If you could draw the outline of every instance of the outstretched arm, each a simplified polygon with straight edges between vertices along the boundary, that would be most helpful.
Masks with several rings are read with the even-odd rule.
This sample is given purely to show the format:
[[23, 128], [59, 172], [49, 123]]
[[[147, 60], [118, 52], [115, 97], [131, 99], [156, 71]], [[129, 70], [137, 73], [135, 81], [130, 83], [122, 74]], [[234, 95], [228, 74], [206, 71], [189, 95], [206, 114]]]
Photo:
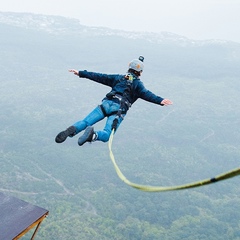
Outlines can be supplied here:
[[160, 104], [161, 106], [165, 106], [173, 104], [173, 102], [171, 100], [162, 98], [163, 97], [158, 96], [144, 87], [143, 83], [139, 81], [138, 84], [138, 88], [139, 90], [137, 91], [141, 93], [138, 96], [144, 100], [157, 104]]
[[111, 87], [115, 85], [119, 80], [119, 79], [123, 77], [123, 75], [115, 74], [106, 74], [94, 72], [89, 72], [86, 70], [80, 70], [80, 71], [73, 69], [69, 69], [68, 71], [73, 73], [81, 78], [85, 78]]

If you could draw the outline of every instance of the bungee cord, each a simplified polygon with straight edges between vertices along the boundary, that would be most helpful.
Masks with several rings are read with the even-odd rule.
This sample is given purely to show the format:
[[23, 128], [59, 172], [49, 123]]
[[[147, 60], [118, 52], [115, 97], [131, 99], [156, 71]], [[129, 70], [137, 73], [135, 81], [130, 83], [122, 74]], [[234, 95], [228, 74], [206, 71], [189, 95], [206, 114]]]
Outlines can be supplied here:
[[112, 145], [114, 133], [115, 131], [113, 127], [108, 144], [110, 157], [115, 169], [118, 176], [123, 182], [132, 187], [139, 190], [149, 192], [158, 192], [169, 191], [180, 190], [199, 187], [217, 182], [231, 178], [240, 175], [240, 168], [237, 168], [227, 172], [223, 173], [212, 178], [202, 180], [185, 184], [181, 185], [171, 186], [154, 186], [137, 184], [132, 182], [127, 179], [121, 171], [116, 162], [115, 159], [114, 155], [112, 151]]

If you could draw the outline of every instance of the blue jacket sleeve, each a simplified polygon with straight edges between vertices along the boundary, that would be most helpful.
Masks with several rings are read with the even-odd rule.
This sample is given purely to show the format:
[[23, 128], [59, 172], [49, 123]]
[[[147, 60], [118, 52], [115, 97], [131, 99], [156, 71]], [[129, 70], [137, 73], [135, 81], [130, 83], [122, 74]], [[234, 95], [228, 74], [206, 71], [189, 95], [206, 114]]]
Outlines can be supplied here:
[[105, 85], [112, 87], [116, 84], [116, 80], [117, 82], [119, 78], [119, 75], [115, 74], [105, 74], [101, 73], [89, 72], [85, 70], [83, 71], [79, 71], [79, 77], [82, 78], [86, 78], [91, 80], [102, 84]]
[[138, 85], [139, 94], [139, 98], [140, 98], [146, 101], [157, 104], [162, 105], [161, 103], [164, 98], [163, 98], [159, 96], [158, 96], [149, 90], [145, 88], [142, 82], [140, 80], [139, 82], [139, 87]]

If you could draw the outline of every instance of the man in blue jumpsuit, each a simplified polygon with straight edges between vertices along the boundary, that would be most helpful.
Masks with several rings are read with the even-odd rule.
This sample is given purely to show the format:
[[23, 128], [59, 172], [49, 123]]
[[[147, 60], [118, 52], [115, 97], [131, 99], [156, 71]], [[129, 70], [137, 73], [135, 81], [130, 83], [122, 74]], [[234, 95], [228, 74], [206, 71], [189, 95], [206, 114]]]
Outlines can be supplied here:
[[[102, 101], [101, 105], [97, 106], [91, 113], [82, 120], [79, 121], [58, 134], [54, 140], [58, 143], [63, 143], [68, 137], [72, 137], [85, 129], [86, 129], [83, 135], [79, 137], [78, 142], [80, 146], [87, 142], [99, 141], [106, 142], [108, 141], [111, 133], [114, 119], [117, 119], [117, 124], [116, 129], [118, 128], [131, 105], [139, 98], [162, 106], [166, 106], [172, 104], [172, 101], [156, 95], [144, 87], [140, 77], [144, 67], [143, 62], [144, 58], [140, 55], [139, 59], [135, 59], [130, 62], [128, 71], [126, 75], [116, 74], [105, 74], [85, 71], [78, 71], [74, 69], [68, 70], [81, 78], [86, 78], [91, 80], [111, 87], [111, 90]], [[99, 131], [94, 131], [93, 125], [101, 120], [105, 118], [106, 116], [107, 118], [106, 124], [103, 130]], [[121, 113], [119, 117], [119, 110], [121, 107]]]

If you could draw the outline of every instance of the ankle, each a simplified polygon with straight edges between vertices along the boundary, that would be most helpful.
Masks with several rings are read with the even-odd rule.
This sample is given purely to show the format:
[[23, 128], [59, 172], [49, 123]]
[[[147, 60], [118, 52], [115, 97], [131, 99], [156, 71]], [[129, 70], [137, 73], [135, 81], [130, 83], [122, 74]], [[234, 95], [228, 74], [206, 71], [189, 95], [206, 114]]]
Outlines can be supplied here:
[[92, 142], [93, 142], [97, 140], [98, 136], [97, 132], [95, 132], [93, 133]]

